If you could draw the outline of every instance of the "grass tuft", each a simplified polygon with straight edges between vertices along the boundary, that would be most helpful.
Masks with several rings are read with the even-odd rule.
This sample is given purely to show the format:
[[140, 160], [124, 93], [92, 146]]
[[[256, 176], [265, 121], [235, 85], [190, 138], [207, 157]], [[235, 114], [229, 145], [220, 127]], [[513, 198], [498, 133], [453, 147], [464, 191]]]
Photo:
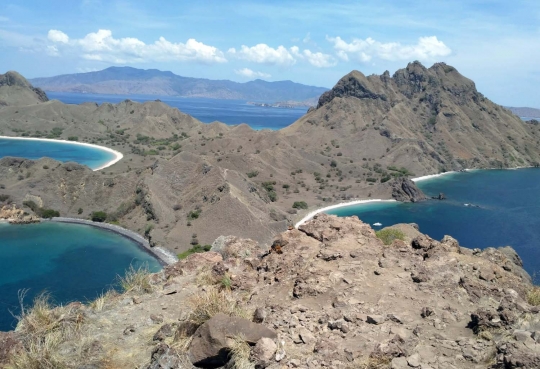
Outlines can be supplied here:
[[536, 306], [540, 306], [540, 287], [538, 286], [534, 286], [527, 294], [527, 302], [531, 305]]
[[237, 301], [229, 290], [222, 290], [213, 286], [209, 286], [206, 290], [193, 295], [188, 301], [188, 302], [192, 309], [190, 320], [200, 325], [219, 313], [223, 313], [230, 316], [236, 316], [248, 319], [250, 318], [249, 313], [240, 307]]
[[124, 292], [129, 292], [133, 291], [139, 293], [150, 293], [154, 290], [150, 280], [150, 274], [149, 270], [147, 266], [141, 266], [136, 269], [132, 264], [123, 276], [125, 277], [118, 276], [120, 286]]
[[386, 245], [391, 245], [393, 241], [397, 239], [400, 240], [405, 240], [405, 235], [401, 230], [390, 228], [386, 228], [375, 232], [377, 237]]
[[230, 347], [230, 358], [233, 364], [233, 369], [255, 369], [255, 365], [249, 360], [251, 351], [250, 346], [246, 341], [244, 337], [240, 336], [236, 336], [232, 338], [232, 344]]

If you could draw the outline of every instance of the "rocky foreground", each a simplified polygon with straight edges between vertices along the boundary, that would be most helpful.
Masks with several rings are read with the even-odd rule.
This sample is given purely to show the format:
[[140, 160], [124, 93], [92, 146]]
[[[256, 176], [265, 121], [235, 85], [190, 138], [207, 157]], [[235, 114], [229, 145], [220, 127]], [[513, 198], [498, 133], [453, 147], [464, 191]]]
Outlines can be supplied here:
[[464, 249], [450, 236], [438, 241], [420, 233], [415, 225], [403, 224], [387, 228], [386, 235], [395, 235], [396, 239], [381, 236], [390, 245], [385, 245], [370, 227], [354, 217], [339, 218], [322, 214], [298, 229], [288, 230], [277, 237], [271, 247], [235, 237], [220, 237], [214, 244], [211, 252], [195, 254], [157, 274], [149, 275], [134, 272], [122, 281], [124, 294], [109, 293], [88, 305], [76, 303], [51, 310], [43, 301], [23, 316], [16, 331], [0, 335], [0, 362], [7, 368], [164, 368], [296, 368], [536, 368], [540, 367], [540, 308], [534, 305], [537, 292], [513, 248]]

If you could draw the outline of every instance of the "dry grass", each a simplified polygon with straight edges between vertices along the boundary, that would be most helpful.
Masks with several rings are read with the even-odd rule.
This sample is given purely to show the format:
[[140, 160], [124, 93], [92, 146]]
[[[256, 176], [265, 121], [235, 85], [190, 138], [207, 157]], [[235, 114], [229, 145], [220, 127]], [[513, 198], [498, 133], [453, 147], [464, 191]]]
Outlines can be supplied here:
[[540, 287], [538, 286], [534, 286], [527, 294], [527, 302], [531, 305], [536, 306], [540, 306]]
[[150, 277], [150, 273], [147, 266], [141, 266], [136, 269], [132, 264], [123, 277], [118, 276], [119, 284], [124, 292], [150, 293], [153, 291], [153, 287], [151, 283]]
[[233, 364], [233, 369], [255, 369], [254, 363], [250, 362], [250, 354], [251, 350], [249, 345], [242, 336], [237, 336], [232, 339], [234, 341], [230, 347], [230, 357]]
[[202, 324], [220, 312], [230, 316], [236, 316], [248, 319], [250, 318], [249, 313], [239, 306], [239, 302], [238, 301], [229, 290], [221, 290], [214, 286], [209, 286], [206, 290], [193, 295], [188, 302], [192, 309], [190, 319], [197, 324]]
[[34, 300], [32, 307], [27, 309], [23, 303], [25, 291], [19, 294], [21, 313], [16, 329], [22, 336], [23, 349], [12, 356], [10, 362], [7, 366], [8, 369], [61, 369], [69, 367], [63, 356], [58, 353], [58, 346], [67, 340], [76, 338], [79, 334], [83, 321], [83, 313], [74, 305], [52, 307], [48, 294], [38, 295]]
[[94, 312], [99, 312], [103, 311], [104, 308], [107, 303], [108, 302], [112, 300], [117, 294], [117, 292], [113, 290], [110, 290], [106, 292], [99, 295], [95, 300], [91, 301], [88, 305]]

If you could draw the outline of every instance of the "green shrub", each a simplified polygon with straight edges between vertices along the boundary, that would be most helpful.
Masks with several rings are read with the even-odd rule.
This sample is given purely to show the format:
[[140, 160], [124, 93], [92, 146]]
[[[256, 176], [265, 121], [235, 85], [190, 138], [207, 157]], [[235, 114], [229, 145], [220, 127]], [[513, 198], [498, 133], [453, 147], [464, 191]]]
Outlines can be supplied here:
[[81, 208], [79, 208], [77, 212], [79, 215], [83, 213], [83, 209]]
[[93, 211], [91, 215], [91, 220], [95, 222], [104, 222], [107, 218], [107, 213], [103, 211]]
[[248, 178], [252, 178], [258, 176], [259, 172], [257, 171], [252, 171], [247, 173]]
[[53, 209], [49, 209], [39, 208], [37, 214], [41, 217], [47, 219], [49, 219], [55, 217], [59, 217], [60, 215], [59, 211]]
[[272, 190], [273, 191], [269, 191], [268, 194], [270, 201], [273, 202], [277, 201], [277, 194], [276, 192]]
[[405, 239], [405, 235], [401, 230], [390, 228], [385, 228], [387, 229], [383, 229], [376, 232], [376, 236], [386, 245], [391, 245], [393, 241], [397, 239], [399, 240], [403, 240]]
[[188, 214], [187, 218], [190, 220], [198, 219], [201, 213], [201, 210], [197, 209], [198, 210], [190, 211]]
[[26, 200], [28, 201], [23, 201], [23, 205], [31, 209], [32, 211], [37, 212], [37, 211], [39, 208], [37, 204], [34, 201], [30, 200]]
[[306, 209], [308, 208], [308, 204], [304, 201], [296, 201], [292, 206], [292, 208], [299, 209]]
[[527, 302], [531, 305], [536, 306], [540, 306], [540, 287], [536, 286], [535, 285], [527, 294]]
[[3, 202], [9, 199], [10, 197], [9, 195], [1, 194], [0, 195], [0, 202]]
[[78, 141], [78, 137], [76, 136], [69, 136], [68, 139], [70, 141]]
[[180, 253], [177, 255], [180, 260], [184, 259], [190, 255], [196, 253], [201, 253], [205, 252], [210, 251], [211, 247], [211, 245], [205, 245], [203, 246], [198, 244], [196, 245], [182, 253]]

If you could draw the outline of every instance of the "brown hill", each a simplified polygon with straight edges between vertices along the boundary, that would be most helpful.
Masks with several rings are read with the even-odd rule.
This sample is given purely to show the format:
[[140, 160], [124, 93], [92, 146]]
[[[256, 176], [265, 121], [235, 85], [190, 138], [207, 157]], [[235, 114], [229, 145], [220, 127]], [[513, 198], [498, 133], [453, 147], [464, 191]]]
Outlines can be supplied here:
[[[427, 69], [417, 62], [391, 76], [387, 74], [366, 77], [355, 71], [342, 78], [334, 88], [320, 98], [318, 106], [292, 125], [280, 131], [255, 131], [246, 125], [230, 126], [219, 123], [205, 124], [158, 101], [141, 104], [127, 100], [119, 104], [96, 104], [68, 105], [55, 101], [21, 107], [4, 107], [0, 112], [0, 130], [4, 135], [61, 138], [76, 137], [80, 141], [108, 146], [123, 153], [125, 158], [113, 166], [95, 173], [87, 169], [68, 170], [71, 165], [47, 162], [0, 160], [1, 194], [6, 194], [21, 207], [25, 197], [38, 197], [45, 207], [56, 209], [64, 216], [87, 217], [94, 211], [107, 211], [109, 219], [149, 237], [153, 243], [177, 251], [187, 250], [192, 243], [211, 244], [217, 236], [232, 234], [265, 242], [315, 208], [350, 199], [395, 198], [401, 201], [421, 199], [405, 178], [465, 168], [510, 167], [533, 165], [540, 161], [538, 146], [540, 127], [524, 123], [503, 108], [494, 104], [477, 92], [472, 82], [444, 63]], [[293, 208], [295, 202], [305, 202], [308, 209], [297, 208]]]
[[8, 72], [0, 76], [0, 107], [10, 105], [29, 105], [49, 101], [44, 91], [39, 88], [35, 88], [22, 76], [16, 72], [12, 71], [8, 71]]

